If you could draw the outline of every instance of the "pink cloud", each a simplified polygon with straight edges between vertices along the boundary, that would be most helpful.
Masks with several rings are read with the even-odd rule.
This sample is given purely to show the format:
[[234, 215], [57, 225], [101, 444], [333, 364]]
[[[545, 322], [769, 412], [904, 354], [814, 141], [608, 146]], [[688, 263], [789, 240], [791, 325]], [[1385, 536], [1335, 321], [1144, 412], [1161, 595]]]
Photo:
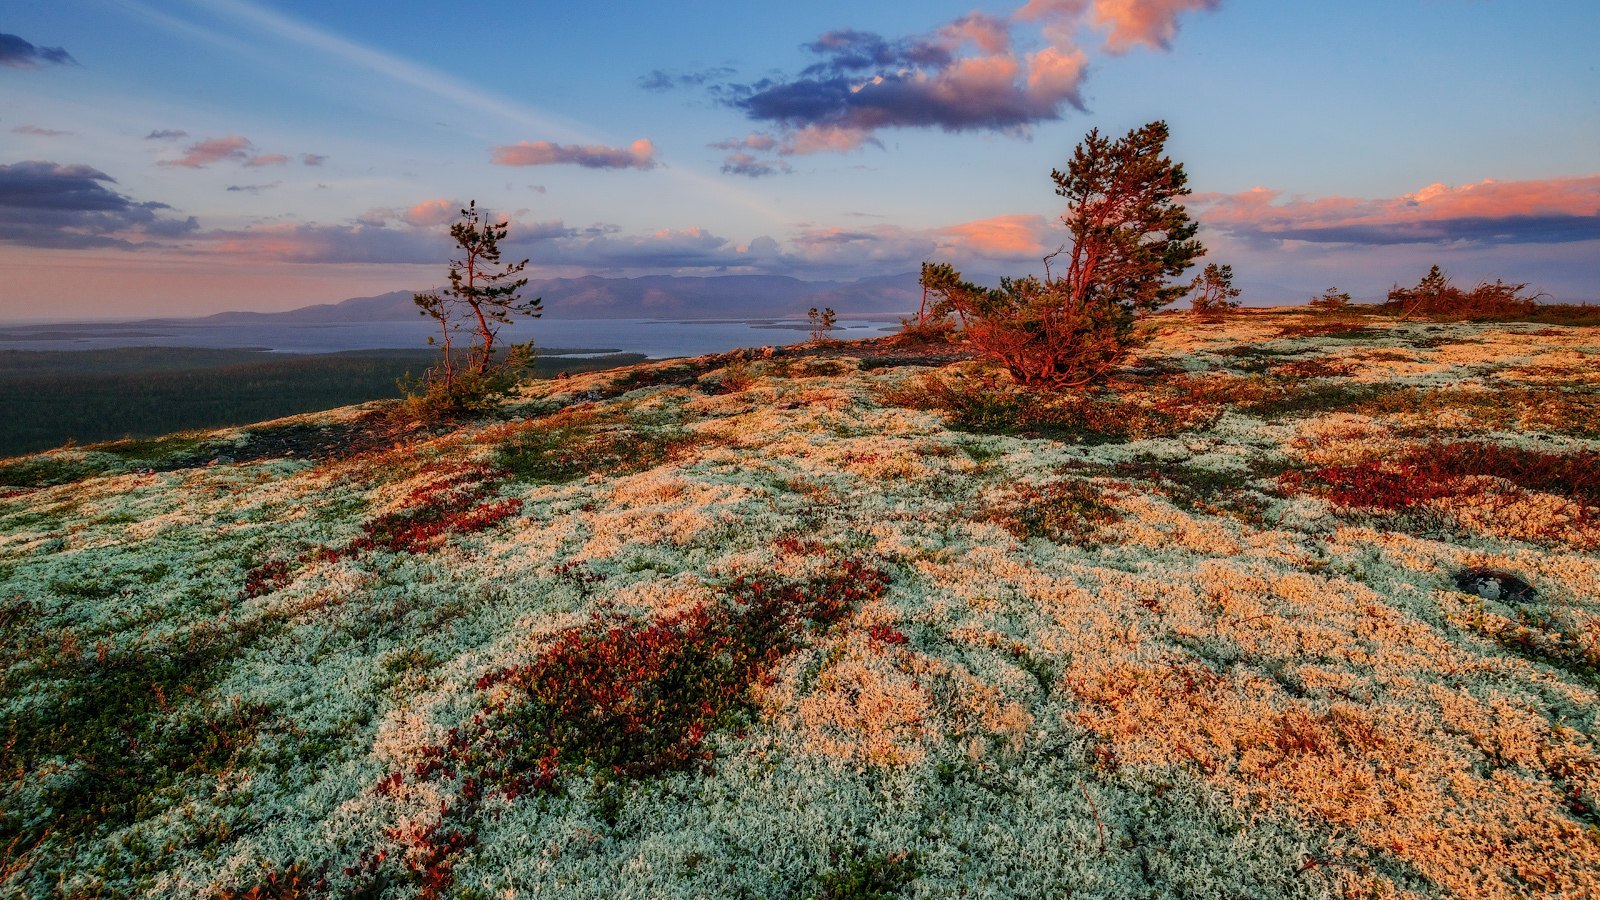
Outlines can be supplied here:
[[987, 14], [974, 12], [945, 25], [936, 31], [941, 43], [953, 50], [970, 43], [984, 53], [993, 55], [1009, 53], [1011, 45], [1011, 38], [1008, 23], [1004, 20]]
[[242, 164], [247, 167], [262, 167], [272, 165], [284, 165], [289, 161], [289, 157], [283, 154], [264, 154], [251, 157]]
[[1328, 243], [1384, 244], [1471, 241], [1490, 243], [1556, 243], [1600, 239], [1600, 175], [1582, 177], [1504, 182], [1490, 180], [1459, 186], [1435, 184], [1396, 198], [1372, 199], [1333, 197], [1316, 199], [1294, 198], [1284, 200], [1280, 192], [1261, 188], [1235, 194], [1196, 194], [1191, 201], [1202, 224], [1236, 235], [1267, 240], [1294, 240]]
[[453, 200], [441, 198], [422, 201], [408, 208], [401, 214], [401, 218], [409, 225], [420, 227], [426, 227], [446, 225], [455, 221], [463, 204]]
[[1006, 215], [949, 226], [938, 231], [942, 252], [957, 256], [974, 256], [990, 259], [1039, 261], [1065, 238], [1065, 232], [1053, 228], [1043, 215]]
[[1017, 21], [1041, 22], [1046, 35], [1061, 49], [1070, 44], [1074, 32], [1088, 20], [1094, 26], [1108, 31], [1104, 46], [1113, 53], [1124, 53], [1140, 43], [1153, 50], [1168, 50], [1178, 31], [1178, 18], [1183, 13], [1218, 9], [1222, 0], [1030, 0], [1012, 16]]
[[843, 127], [824, 125], [814, 125], [795, 130], [786, 135], [778, 150], [781, 155], [806, 155], [824, 152], [844, 152], [857, 149], [867, 144], [880, 145], [869, 128]]
[[1168, 50], [1178, 30], [1178, 18], [1182, 13], [1213, 10], [1220, 6], [1220, 0], [1094, 0], [1092, 18], [1095, 25], [1110, 29], [1106, 41], [1107, 48], [1115, 53], [1125, 52], [1140, 43], [1153, 50]]
[[588, 168], [607, 169], [619, 169], [630, 168], [648, 170], [657, 165], [653, 143], [647, 139], [639, 139], [626, 148], [615, 148], [598, 145], [563, 145], [545, 141], [533, 142], [523, 141], [516, 144], [493, 148], [492, 162], [499, 165], [522, 166], [573, 164]]
[[226, 160], [247, 161], [254, 147], [251, 141], [239, 135], [230, 135], [225, 137], [208, 139], [191, 145], [187, 148], [184, 156], [178, 159], [161, 161], [159, 165], [193, 168], [204, 168], [209, 165]]

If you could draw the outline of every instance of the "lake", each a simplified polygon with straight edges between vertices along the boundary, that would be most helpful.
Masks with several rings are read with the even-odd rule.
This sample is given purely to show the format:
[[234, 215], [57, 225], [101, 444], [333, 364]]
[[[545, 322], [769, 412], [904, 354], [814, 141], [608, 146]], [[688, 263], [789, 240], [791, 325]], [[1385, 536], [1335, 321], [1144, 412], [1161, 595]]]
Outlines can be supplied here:
[[[425, 348], [430, 331], [422, 320], [415, 322], [391, 322], [316, 324], [277, 322], [219, 323], [196, 320], [150, 321], [128, 323], [0, 324], [0, 350], [77, 350], [135, 346], [229, 348], [261, 348], [284, 353], [311, 354], [358, 350]], [[726, 320], [674, 321], [651, 319], [550, 319], [504, 328], [501, 339], [522, 340], [531, 335], [539, 346], [559, 355], [592, 355], [615, 352], [640, 353], [652, 358], [695, 356], [746, 347], [785, 345], [807, 340], [810, 330], [805, 320]], [[897, 330], [897, 319], [843, 321], [832, 335], [837, 338], [865, 338]]]

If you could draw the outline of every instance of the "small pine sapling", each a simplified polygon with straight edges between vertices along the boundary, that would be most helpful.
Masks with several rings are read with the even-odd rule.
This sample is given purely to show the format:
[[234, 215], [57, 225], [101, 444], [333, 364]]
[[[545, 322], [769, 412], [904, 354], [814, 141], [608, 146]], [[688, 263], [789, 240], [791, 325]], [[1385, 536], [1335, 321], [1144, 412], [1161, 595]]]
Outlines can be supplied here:
[[[481, 406], [491, 394], [505, 392], [521, 370], [532, 362], [533, 342], [510, 345], [499, 360], [495, 357], [499, 330], [518, 316], [537, 318], [542, 315], [542, 299], [523, 300], [518, 294], [529, 280], [521, 275], [529, 260], [502, 265], [500, 243], [508, 234], [509, 222], [486, 222], [473, 200], [449, 230], [461, 255], [449, 263], [449, 287], [413, 296], [420, 314], [433, 319], [440, 335], [428, 337], [429, 345], [441, 347], [441, 360], [422, 379], [423, 394], [412, 398], [428, 409], [457, 412]], [[475, 340], [464, 360], [455, 354], [456, 338], [465, 328]], [[416, 385], [408, 378], [402, 385], [409, 394]]]
[[1348, 292], [1338, 292], [1337, 287], [1328, 287], [1320, 297], [1312, 297], [1309, 302], [1310, 307], [1321, 312], [1340, 312], [1350, 305], [1352, 298]]
[[1192, 312], [1203, 315], [1215, 315], [1238, 309], [1241, 290], [1233, 285], [1233, 271], [1231, 265], [1220, 265], [1213, 263], [1207, 265], [1203, 271], [1191, 284], [1189, 289], [1192, 293]]
[[820, 310], [816, 307], [811, 307], [808, 312], [811, 338], [812, 342], [820, 342], [826, 339], [831, 331], [835, 328], [837, 319], [835, 311], [830, 307], [826, 307]]

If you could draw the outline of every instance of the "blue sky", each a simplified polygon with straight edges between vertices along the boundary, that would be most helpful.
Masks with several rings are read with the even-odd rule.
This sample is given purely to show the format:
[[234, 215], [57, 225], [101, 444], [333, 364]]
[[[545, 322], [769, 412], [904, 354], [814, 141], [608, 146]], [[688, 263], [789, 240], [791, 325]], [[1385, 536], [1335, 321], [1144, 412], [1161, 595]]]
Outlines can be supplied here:
[[511, 219], [514, 247], [541, 275], [760, 272], [823, 279], [914, 271], [922, 259], [943, 259], [975, 274], [1039, 271], [1038, 257], [1064, 240], [1049, 176], [1091, 126], [1116, 135], [1159, 117], [1171, 125], [1170, 153], [1185, 164], [1210, 261], [1232, 263], [1253, 302], [1294, 302], [1333, 284], [1369, 299], [1439, 263], [1463, 282], [1496, 277], [1529, 282], [1561, 299], [1600, 300], [1600, 16], [1590, 3], [1403, 0], [1317, 5], [1238, 0], [1023, 0], [1010, 3], [606, 4], [584, 5], [518, 2], [343, 4], [257, 0], [10, 0], [0, 18], [0, 280], [0, 318], [88, 317], [281, 308], [437, 283], [450, 250], [443, 235], [452, 212], [470, 198]]

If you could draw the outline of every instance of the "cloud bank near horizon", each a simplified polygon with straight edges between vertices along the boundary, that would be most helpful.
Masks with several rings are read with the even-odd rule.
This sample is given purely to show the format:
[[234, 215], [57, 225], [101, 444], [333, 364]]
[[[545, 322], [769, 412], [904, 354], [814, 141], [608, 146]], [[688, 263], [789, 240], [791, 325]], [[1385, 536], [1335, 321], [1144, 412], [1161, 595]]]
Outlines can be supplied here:
[[1600, 175], [1584, 177], [1515, 181], [1486, 180], [1456, 187], [1437, 183], [1400, 197], [1379, 199], [1283, 197], [1280, 191], [1262, 188], [1234, 194], [1197, 194], [1190, 198], [1198, 219], [1206, 226], [1243, 239], [1272, 244], [1294, 241], [1324, 244], [1370, 245], [1459, 243], [1481, 245], [1540, 243], [1556, 244], [1600, 240]]
[[138, 202], [106, 186], [117, 182], [110, 175], [86, 165], [59, 165], [53, 162], [34, 160], [0, 166], [0, 242], [45, 249], [119, 248], [132, 250], [144, 244], [189, 235], [199, 227], [193, 216], [184, 219], [164, 218], [162, 212], [173, 209], [168, 204], [152, 201]]
[[[1396, 249], [1431, 245], [1444, 254], [1546, 244], [1556, 265], [1572, 265], [1559, 248], [1600, 240], [1600, 174], [1588, 177], [1429, 186], [1398, 198], [1292, 198], [1265, 187], [1234, 194], [1195, 194], [1188, 205], [1207, 233], [1213, 257], [1236, 263], [1252, 259], [1261, 271], [1307, 263], [1311, 247], [1342, 256], [1349, 248]], [[47, 249], [109, 248], [146, 254], [179, 254], [189, 259], [296, 265], [441, 265], [451, 252], [447, 229], [465, 203], [450, 197], [425, 199], [404, 207], [374, 209], [343, 223], [269, 223], [206, 229], [165, 203], [136, 200], [114, 190], [115, 178], [90, 166], [31, 161], [0, 167], [0, 244]], [[946, 260], [973, 272], [1038, 271], [1039, 260], [1068, 239], [1053, 215], [1013, 214], [921, 228], [887, 224], [846, 227], [819, 224], [741, 241], [693, 224], [639, 234], [605, 223], [577, 227], [557, 219], [539, 222], [520, 209], [493, 216], [511, 222], [508, 253], [532, 258], [535, 267], [617, 274], [648, 272], [781, 274], [824, 279], [914, 271], [923, 260]], [[257, 193], [279, 186], [275, 183], [229, 185], [230, 192]], [[1396, 273], [1418, 265], [1409, 256], [1389, 254]]]

